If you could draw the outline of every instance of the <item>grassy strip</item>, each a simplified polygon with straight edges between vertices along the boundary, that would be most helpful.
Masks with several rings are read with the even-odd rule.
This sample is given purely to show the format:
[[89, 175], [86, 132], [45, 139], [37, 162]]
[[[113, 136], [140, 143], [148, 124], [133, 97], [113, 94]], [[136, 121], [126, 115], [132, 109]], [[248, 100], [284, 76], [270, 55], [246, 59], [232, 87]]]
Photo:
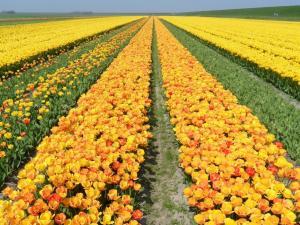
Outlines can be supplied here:
[[300, 162], [300, 110], [290, 104], [290, 102], [279, 94], [274, 88], [271, 88], [269, 84], [257, 78], [250, 72], [213, 49], [209, 47], [184, 31], [164, 21], [164, 23], [172, 33], [203, 65], [207, 71], [211, 73], [228, 89], [238, 98], [240, 103], [247, 106], [252, 109], [254, 114], [259, 117], [260, 121], [264, 123], [271, 132], [275, 134], [277, 139], [284, 143], [287, 150], [291, 158], [299, 164]]
[[260, 66], [254, 62], [236, 55], [234, 55], [230, 52], [224, 48], [219, 47], [213, 43], [209, 41], [202, 39], [199, 37], [187, 31], [184, 32], [186, 32], [192, 36], [197, 39], [203, 44], [204, 44], [213, 49], [220, 54], [228, 58], [232, 61], [246, 68], [253, 73], [264, 80], [273, 84], [277, 88], [298, 100], [300, 100], [300, 86], [297, 81], [289, 77], [284, 77], [282, 76], [278, 73], [270, 69], [266, 69]]
[[19, 19], [3, 19], [2, 21], [0, 17], [0, 26], [9, 26], [23, 24], [28, 24], [43, 23], [48, 22], [59, 21], [71, 19], [75, 19], [73, 18], [49, 18], [33, 19], [35, 18], [29, 19], [23, 19], [25, 20]]
[[[15, 147], [5, 153], [7, 154], [4, 158], [0, 158], [0, 187], [4, 184], [5, 179], [11, 175], [14, 171], [24, 164], [27, 160], [29, 155], [33, 153], [35, 148], [48, 133], [53, 125], [55, 125], [60, 117], [67, 114], [69, 110], [76, 105], [78, 98], [90, 88], [90, 86], [98, 80], [101, 73], [106, 69], [121, 50], [128, 44], [131, 39], [138, 31], [141, 27], [143, 23], [140, 23], [127, 37], [127, 39], [119, 42], [112, 54], [99, 62], [99, 65], [95, 65], [91, 68], [90, 64], [87, 63], [86, 66], [89, 66], [88, 72], [88, 76], [82, 76], [73, 82], [73, 86], [70, 87], [70, 94], [59, 96], [54, 94], [48, 99], [50, 108], [48, 113], [44, 115], [42, 120], [39, 120], [36, 111], [39, 111], [40, 103], [35, 101], [32, 111], [30, 124], [26, 126], [18, 121], [10, 121], [10, 124], [13, 124], [13, 136], [9, 142]], [[26, 129], [26, 136], [20, 141], [15, 133]], [[64, 87], [61, 83], [58, 87], [59, 90]]]
[[103, 31], [93, 35], [79, 39], [73, 42], [66, 45], [62, 46], [42, 52], [28, 58], [12, 64], [0, 67], [0, 81], [9, 77], [19, 70], [26, 70], [31, 67], [36, 65], [36, 61], [38, 62], [43, 61], [47, 59], [49, 55], [53, 56], [58, 55], [62, 52], [64, 52], [70, 50], [84, 42], [90, 41], [98, 37], [101, 35], [111, 31], [116, 30], [126, 25], [133, 23], [137, 21], [134, 21], [127, 24], [125, 24], [121, 25], [109, 30]]
[[192, 12], [180, 13], [179, 15], [201, 16], [212, 17], [219, 17], [234, 18], [261, 19], [280, 20], [295, 21], [299, 21], [300, 19], [300, 7], [299, 5], [297, 6], [284, 6], [268, 7], [252, 8], [236, 9], [218, 10], [206, 11]]
[[134, 22], [124, 26], [118, 29], [115, 29], [99, 36], [95, 37], [95, 39], [82, 43], [78, 46], [74, 47], [71, 51], [68, 51], [48, 60], [47, 61], [36, 66], [31, 68], [17, 76], [13, 76], [9, 79], [2, 82], [2, 85], [0, 85], [0, 106], [3, 102], [3, 101], [9, 98], [15, 98], [17, 90], [21, 90], [26, 88], [28, 84], [33, 83], [38, 81], [40, 77], [46, 78], [48, 74], [54, 73], [54, 72], [63, 67], [67, 66], [70, 62], [80, 58], [84, 54], [95, 48], [97, 45], [109, 40], [113, 36], [127, 29], [134, 24], [139, 22]]
[[156, 32], [154, 27], [152, 46], [152, 65], [151, 88], [151, 98], [153, 103], [149, 113], [151, 128], [151, 132], [153, 137], [146, 155], [146, 159], [139, 176], [143, 182], [144, 189], [137, 202], [141, 202], [141, 206], [145, 214], [142, 224], [162, 224], [166, 225], [193, 224], [192, 214], [182, 193], [185, 186], [185, 180], [183, 172], [178, 166], [178, 151], [179, 146], [174, 133], [173, 128], [170, 122], [169, 114], [166, 106], [165, 91], [162, 85], [162, 78], [158, 55]]

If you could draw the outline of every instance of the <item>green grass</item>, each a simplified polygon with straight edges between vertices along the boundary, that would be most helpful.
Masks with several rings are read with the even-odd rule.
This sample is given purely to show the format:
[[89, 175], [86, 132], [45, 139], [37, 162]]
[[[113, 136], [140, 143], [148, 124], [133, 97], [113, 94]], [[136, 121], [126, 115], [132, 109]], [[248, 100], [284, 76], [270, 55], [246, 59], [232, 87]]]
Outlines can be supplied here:
[[90, 14], [72, 13], [29, 13], [24, 13], [20, 12], [12, 13], [2, 13], [4, 12], [0, 13], [0, 19], [12, 19], [31, 18], [49, 18], [68, 17], [86, 17], [98, 15], [99, 14]]
[[14, 14], [6, 13], [1, 13], [0, 11], [0, 26], [5, 26], [23, 24], [29, 24], [47, 22], [64, 20], [75, 19], [82, 19], [96, 17], [101, 17], [105, 15], [91, 13], [91, 14], [85, 13], [87, 14], [81, 13], [12, 13]]
[[[286, 6], [270, 7], [254, 8], [236, 9], [222, 10], [206, 11], [192, 12], [182, 13], [181, 15], [199, 16], [218, 17], [223, 17], [244, 18], [266, 19], [283, 20], [293, 20], [297, 21], [300, 20], [300, 5], [296, 5], [298, 6]], [[277, 12], [277, 15], [273, 15], [276, 14]]]
[[268, 129], [271, 133], [275, 134], [277, 139], [283, 142], [291, 158], [299, 164], [300, 162], [300, 109], [299, 102], [294, 101], [267, 82], [259, 78], [254, 74], [224, 55], [220, 54], [204, 42], [182, 30], [164, 21], [164, 23], [177, 39], [196, 57], [209, 73], [213, 75], [222, 83], [225, 88], [230, 90], [238, 99], [240, 104], [248, 106], [253, 112]]
[[1, 21], [0, 19], [0, 26], [9, 26], [23, 24], [28, 24], [43, 23], [55, 21], [59, 21], [64, 20], [75, 19], [73, 18], [49, 18], [45, 19], [38, 19], [22, 20], [6, 21]]

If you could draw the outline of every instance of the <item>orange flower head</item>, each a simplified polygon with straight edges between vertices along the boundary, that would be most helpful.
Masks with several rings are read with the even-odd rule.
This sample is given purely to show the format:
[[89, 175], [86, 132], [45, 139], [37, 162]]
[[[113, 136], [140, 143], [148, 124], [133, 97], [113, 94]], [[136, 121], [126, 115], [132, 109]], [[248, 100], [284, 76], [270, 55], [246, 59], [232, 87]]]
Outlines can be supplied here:
[[138, 210], [134, 210], [132, 214], [132, 218], [136, 220], [141, 220], [143, 217], [143, 212], [142, 211], [137, 209]]

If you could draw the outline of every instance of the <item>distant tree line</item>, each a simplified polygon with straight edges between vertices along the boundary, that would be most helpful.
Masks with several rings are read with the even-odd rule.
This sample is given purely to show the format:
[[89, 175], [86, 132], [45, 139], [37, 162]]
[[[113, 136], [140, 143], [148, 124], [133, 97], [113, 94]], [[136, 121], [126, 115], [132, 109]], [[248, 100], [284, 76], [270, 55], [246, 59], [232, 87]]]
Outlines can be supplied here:
[[4, 10], [2, 11], [1, 12], [1, 13], [6, 14], [15, 14], [15, 11], [13, 10]]
[[93, 12], [91, 11], [76, 11], [69, 13], [72, 14], [82, 14], [86, 15], [93, 14]]

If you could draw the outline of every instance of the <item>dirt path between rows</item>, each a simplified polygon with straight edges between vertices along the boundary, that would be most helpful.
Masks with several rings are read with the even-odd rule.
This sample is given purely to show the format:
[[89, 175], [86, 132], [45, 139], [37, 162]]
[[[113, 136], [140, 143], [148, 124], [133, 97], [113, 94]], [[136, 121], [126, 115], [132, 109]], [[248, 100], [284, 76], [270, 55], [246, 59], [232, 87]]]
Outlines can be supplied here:
[[153, 105], [150, 114], [153, 138], [150, 145], [144, 165], [141, 172], [141, 180], [145, 189], [142, 194], [141, 205], [145, 215], [142, 224], [146, 225], [190, 225], [194, 224], [193, 219], [193, 212], [190, 211], [183, 193], [183, 189], [186, 187], [184, 175], [183, 171], [179, 168], [178, 157], [178, 145], [170, 120], [166, 105], [164, 90], [162, 86], [162, 79], [157, 51], [156, 40], [156, 33], [154, 32], [152, 53], [153, 65], [153, 72], [151, 85]]

